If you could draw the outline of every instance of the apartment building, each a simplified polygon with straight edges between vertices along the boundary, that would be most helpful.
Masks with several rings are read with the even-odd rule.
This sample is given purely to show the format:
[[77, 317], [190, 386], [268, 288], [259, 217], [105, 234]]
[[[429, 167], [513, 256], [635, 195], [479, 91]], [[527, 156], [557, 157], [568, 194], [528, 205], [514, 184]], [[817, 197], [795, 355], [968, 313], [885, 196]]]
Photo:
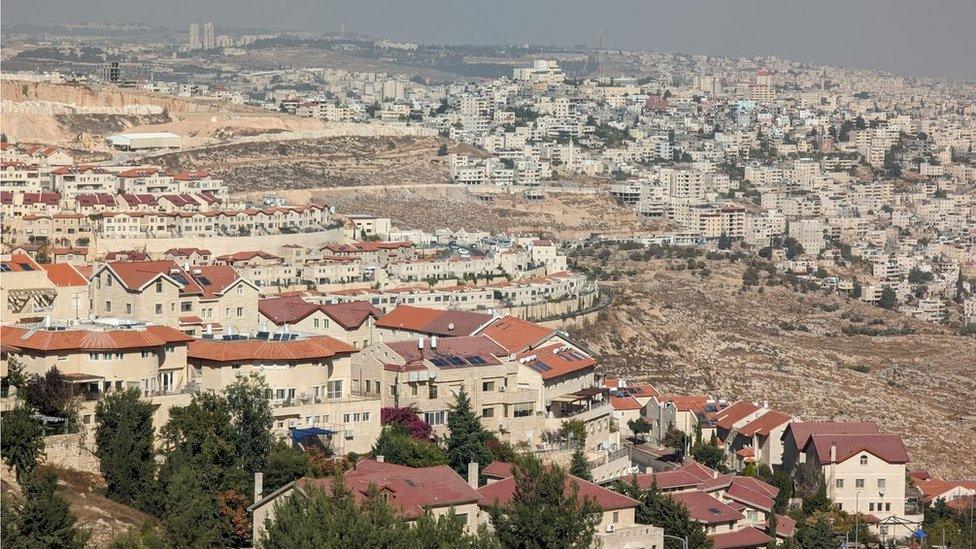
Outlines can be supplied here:
[[115, 316], [128, 319], [151, 318], [164, 325], [178, 327], [192, 336], [207, 333], [226, 333], [255, 331], [259, 324], [258, 305], [258, 287], [241, 277], [233, 267], [226, 265], [214, 265], [183, 268], [173, 261], [109, 261], [92, 275], [92, 311], [98, 316]]
[[65, 263], [40, 265], [27, 255], [16, 253], [10, 255], [9, 259], [0, 260], [0, 299], [3, 303], [3, 321], [7, 323], [36, 322], [48, 317], [62, 321], [87, 319], [89, 315], [90, 300], [88, 279], [76, 267]]
[[253, 337], [242, 335], [206, 336], [189, 342], [187, 352], [192, 381], [205, 391], [219, 391], [236, 381], [240, 376], [256, 373], [262, 375], [269, 386], [274, 419], [273, 430], [280, 435], [287, 435], [292, 428], [317, 428], [329, 431], [326, 435], [329, 449], [341, 456], [349, 452], [367, 453], [380, 433], [380, 401], [378, 397], [356, 389], [351, 382], [351, 357], [358, 349], [329, 336], [300, 334], [293, 332], [259, 330]]

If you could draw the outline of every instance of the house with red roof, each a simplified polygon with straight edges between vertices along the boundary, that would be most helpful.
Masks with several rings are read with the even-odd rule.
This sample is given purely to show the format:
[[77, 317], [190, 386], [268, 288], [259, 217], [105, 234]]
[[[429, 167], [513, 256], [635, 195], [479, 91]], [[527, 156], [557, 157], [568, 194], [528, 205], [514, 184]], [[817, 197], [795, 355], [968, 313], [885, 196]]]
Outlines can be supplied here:
[[710, 440], [713, 434], [717, 434], [717, 421], [714, 417], [727, 407], [727, 403], [707, 395], [684, 395], [663, 393], [652, 396], [644, 407], [643, 415], [652, 423], [652, 429], [648, 438], [653, 442], [660, 443], [670, 429], [675, 429], [683, 433], [689, 440], [693, 440], [700, 430], [703, 440]]
[[742, 470], [747, 463], [765, 464], [776, 471], [781, 467], [783, 454], [782, 437], [792, 418], [789, 414], [775, 410], [764, 409], [765, 413], [746, 423], [734, 429], [730, 438], [726, 440], [727, 453], [730, 457], [730, 465], [737, 470]]
[[39, 264], [26, 254], [15, 253], [4, 259], [0, 259], [0, 299], [3, 303], [3, 322], [8, 323], [34, 322], [49, 318], [64, 320], [78, 320], [88, 318], [90, 302], [88, 292], [88, 280], [75, 266], [66, 263], [50, 264]]
[[187, 358], [201, 390], [219, 392], [236, 381], [240, 376], [255, 373], [263, 376], [270, 389], [275, 433], [285, 436], [293, 429], [316, 428], [330, 431], [323, 434], [329, 450], [337, 454], [352, 452], [364, 453], [370, 450], [380, 432], [380, 400], [377, 394], [369, 394], [357, 383], [353, 383], [351, 358], [359, 349], [330, 336], [303, 334], [282, 328], [273, 330], [258, 329], [253, 335], [239, 333], [219, 335], [208, 333], [188, 344]]
[[209, 249], [205, 249], [194, 247], [178, 247], [171, 248], [163, 252], [163, 258], [182, 264], [188, 263], [192, 265], [204, 264], [209, 263], [212, 257], [212, 253]]
[[[354, 357], [354, 385], [359, 374], [365, 387], [381, 395], [385, 406], [415, 406], [439, 433], [445, 429], [448, 411], [458, 390], [464, 389], [486, 428], [497, 433], [503, 440], [541, 444], [541, 432], [559, 428], [563, 421], [571, 418], [583, 420], [589, 431], [586, 444], [595, 447], [605, 442], [612, 448], [619, 443], [619, 434], [611, 429], [612, 411], [608, 390], [594, 386], [596, 362], [583, 348], [563, 343], [556, 343], [514, 354], [488, 335], [450, 337], [420, 335], [399, 339], [382, 337]], [[401, 318], [404, 322], [417, 321], [417, 325], [436, 325], [438, 310], [418, 309], [417, 316]], [[377, 325], [387, 319], [390, 315], [377, 320]], [[423, 317], [429, 311], [433, 314]]]
[[386, 338], [398, 338], [420, 336], [438, 336], [443, 338], [465, 336], [470, 336], [479, 332], [495, 319], [491, 314], [468, 311], [428, 308], [405, 305], [400, 305], [376, 321], [377, 330]]
[[98, 316], [143, 320], [150, 319], [168, 326], [177, 327], [189, 334], [244, 332], [256, 330], [260, 321], [257, 308], [258, 288], [229, 265], [202, 265], [185, 268], [171, 260], [155, 261], [108, 261], [92, 275], [93, 312]]
[[[870, 433], [835, 433], [813, 432], [807, 438], [802, 450], [807, 466], [823, 474], [826, 483], [827, 495], [838, 509], [851, 513], [863, 513], [882, 521], [892, 518], [897, 521], [916, 520], [917, 516], [909, 516], [906, 512], [906, 470], [909, 459], [906, 449], [899, 435]], [[909, 527], [893, 525], [896, 531], [888, 533], [898, 536], [911, 534]]]
[[[663, 547], [663, 529], [650, 525], [637, 524], [635, 519], [636, 507], [640, 503], [631, 498], [588, 481], [571, 475], [567, 475], [564, 489], [568, 491], [575, 490], [579, 498], [592, 500], [601, 508], [601, 514], [596, 529], [594, 547], [636, 547], [632, 543], [639, 542], [641, 547]], [[490, 467], [495, 475], [503, 474], [506, 468], [510, 475], [477, 488], [480, 495], [479, 506], [483, 516], [487, 517], [488, 511], [492, 506], [509, 504], [515, 496], [519, 479], [513, 474], [511, 465], [499, 462], [495, 462], [486, 467], [486, 476]]]
[[374, 342], [374, 322], [383, 315], [380, 310], [367, 301], [352, 301], [330, 304], [325, 304], [309, 302], [299, 296], [286, 297], [273, 297], [260, 300], [258, 306], [259, 313], [264, 320], [276, 326], [282, 327], [287, 325], [291, 330], [302, 333], [328, 335], [350, 344], [361, 350]]
[[75, 395], [81, 397], [80, 417], [84, 425], [92, 426], [96, 401], [106, 394], [135, 388], [159, 405], [154, 414], [154, 423], [158, 428], [167, 420], [169, 405], [187, 403], [190, 395], [182, 393], [188, 381], [187, 344], [192, 338], [174, 328], [158, 325], [108, 319], [98, 319], [69, 324], [62, 321], [45, 321], [29, 325], [0, 327], [0, 338], [11, 354], [19, 357], [27, 374], [43, 375], [56, 366], [72, 386]]
[[793, 421], [785, 428], [782, 437], [783, 448], [782, 469], [792, 474], [797, 465], [805, 462], [804, 448], [813, 434], [880, 434], [876, 424], [872, 422], [803, 421]]
[[[428, 513], [438, 517], [452, 512], [460, 517], [466, 532], [475, 533], [481, 521], [479, 506], [483, 496], [477, 491], [477, 481], [473, 486], [449, 467], [444, 465], [431, 467], [415, 468], [369, 459], [358, 462], [351, 468], [342, 473], [345, 487], [356, 502], [364, 502], [374, 490], [378, 490], [384, 500], [391, 505], [400, 517], [412, 521]], [[332, 477], [315, 478], [303, 477], [265, 496], [256, 482], [255, 503], [247, 509], [253, 514], [254, 539], [259, 539], [266, 521], [274, 518], [275, 511], [281, 503], [296, 494], [308, 494], [315, 489], [331, 495]]]

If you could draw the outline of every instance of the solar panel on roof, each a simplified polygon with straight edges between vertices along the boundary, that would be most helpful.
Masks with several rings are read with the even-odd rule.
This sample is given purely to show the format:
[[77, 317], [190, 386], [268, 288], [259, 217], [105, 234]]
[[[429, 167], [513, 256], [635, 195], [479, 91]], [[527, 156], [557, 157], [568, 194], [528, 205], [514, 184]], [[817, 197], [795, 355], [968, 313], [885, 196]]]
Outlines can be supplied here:
[[432, 364], [436, 366], [441, 367], [448, 365], [447, 361], [444, 359], [438, 358], [434, 358], [436, 359], [431, 359]]
[[211, 284], [209, 280], [206, 276], [197, 276], [196, 279], [198, 283], [204, 285], [208, 286]]
[[551, 370], [549, 366], [542, 362], [538, 360], [532, 363], [530, 367], [535, 370], [539, 372], [543, 372]]
[[19, 263], [19, 265], [23, 271], [34, 271], [33, 267], [29, 264], [25, 263]]
[[447, 360], [453, 365], [460, 366], [465, 364], [465, 360], [459, 357], [451, 357]]
[[5, 263], [1, 264], [0, 265], [0, 272], [11, 272], [11, 269], [9, 265]]
[[469, 356], [465, 359], [471, 364], [476, 365], [485, 364], [486, 362], [484, 359], [479, 356]]
[[182, 285], [186, 286], [187, 282], [183, 275], [179, 274], [174, 274], [170, 276], [172, 278]]

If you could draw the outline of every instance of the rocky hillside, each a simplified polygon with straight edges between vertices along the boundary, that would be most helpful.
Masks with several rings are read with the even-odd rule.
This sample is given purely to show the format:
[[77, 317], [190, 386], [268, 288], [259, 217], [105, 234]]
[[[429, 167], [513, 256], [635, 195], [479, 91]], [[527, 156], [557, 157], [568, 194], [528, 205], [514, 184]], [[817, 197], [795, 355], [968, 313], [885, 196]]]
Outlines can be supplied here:
[[621, 250], [616, 247], [587, 248], [576, 256], [577, 265], [604, 279], [617, 290], [615, 303], [601, 313], [598, 320], [572, 330], [598, 353], [609, 371], [634, 379], [648, 380], [663, 391], [706, 392], [719, 397], [763, 402], [805, 419], [875, 420], [883, 430], [902, 434], [913, 461], [910, 468], [926, 468], [938, 475], [971, 477], [976, 468], [976, 419], [971, 404], [976, 384], [976, 339], [953, 335], [949, 330], [846, 298], [792, 285], [787, 279], [760, 271], [760, 286], [742, 290], [746, 258], [735, 261], [680, 257], [658, 258], [644, 250]]

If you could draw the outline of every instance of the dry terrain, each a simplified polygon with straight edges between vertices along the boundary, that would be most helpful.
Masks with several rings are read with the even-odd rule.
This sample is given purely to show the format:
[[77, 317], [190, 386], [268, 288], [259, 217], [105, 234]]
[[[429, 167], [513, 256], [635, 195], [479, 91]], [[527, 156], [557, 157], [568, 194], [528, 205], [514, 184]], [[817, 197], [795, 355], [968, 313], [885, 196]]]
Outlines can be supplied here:
[[[883, 430], [902, 434], [912, 459], [911, 469], [925, 468], [937, 475], [972, 478], [976, 473], [976, 417], [972, 410], [972, 396], [976, 386], [976, 339], [955, 335], [937, 325], [912, 320], [902, 315], [819, 291], [803, 292], [782, 284], [741, 292], [743, 261], [705, 260], [707, 275], [699, 266], [689, 271], [684, 259], [631, 260], [631, 252], [619, 251], [607, 254], [598, 249], [585, 252], [578, 264], [608, 272], [617, 291], [615, 302], [601, 313], [597, 321], [572, 328], [599, 355], [609, 371], [654, 383], [660, 390], [705, 393], [721, 397], [763, 402], [805, 419], [875, 420]], [[915, 331], [910, 335], [883, 336], [843, 335], [845, 327]]]
[[[139, 527], [148, 521], [154, 523], [154, 518], [133, 508], [104, 497], [105, 484], [103, 479], [97, 475], [67, 469], [51, 468], [58, 477], [58, 493], [67, 499], [72, 513], [77, 519], [78, 526], [91, 532], [88, 547], [106, 547], [112, 539], [134, 527]], [[22, 493], [19, 486], [14, 483], [10, 471], [4, 468], [0, 482], [3, 504], [6, 505], [12, 496], [21, 497]]]
[[521, 191], [482, 190], [454, 185], [423, 188], [417, 187], [351, 189], [320, 189], [310, 194], [316, 199], [320, 199], [346, 213], [363, 213], [392, 218], [394, 225], [400, 228], [433, 231], [440, 228], [479, 230], [493, 232], [536, 233], [568, 238], [585, 237], [595, 232], [604, 233], [634, 229], [634, 212], [616, 205], [604, 192], [573, 192], [542, 188], [542, 200], [527, 200]]
[[380, 137], [349, 136], [275, 141], [261, 141], [214, 146], [156, 156], [148, 160], [170, 168], [191, 169], [204, 169], [224, 179], [232, 191], [273, 191], [291, 189], [371, 185], [419, 185], [447, 183], [448, 175], [442, 160], [436, 153], [441, 143], [440, 139], [427, 137]]

